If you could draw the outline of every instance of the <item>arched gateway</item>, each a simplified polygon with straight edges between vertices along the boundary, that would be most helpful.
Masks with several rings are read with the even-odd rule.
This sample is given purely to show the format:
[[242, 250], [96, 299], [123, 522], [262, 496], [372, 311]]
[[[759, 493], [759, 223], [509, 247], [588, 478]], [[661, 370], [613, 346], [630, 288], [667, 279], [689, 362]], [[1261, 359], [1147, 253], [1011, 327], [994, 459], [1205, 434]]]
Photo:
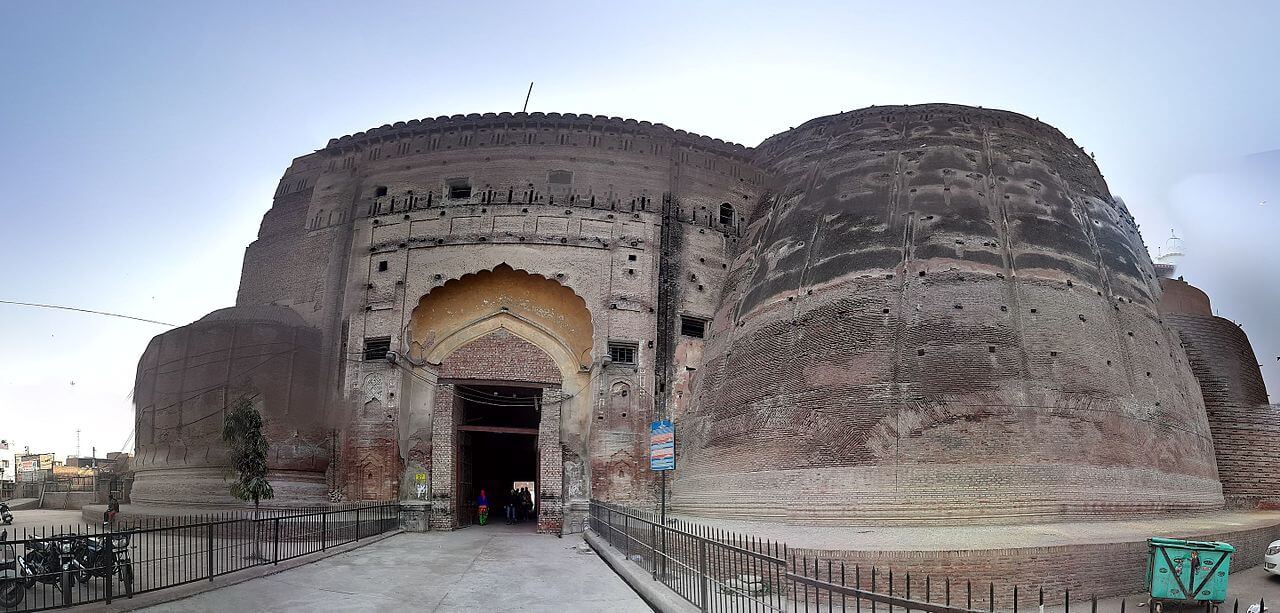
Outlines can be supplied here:
[[406, 378], [408, 415], [404, 439], [407, 446], [404, 497], [411, 500], [430, 499], [431, 527], [449, 529], [473, 523], [477, 493], [485, 489], [496, 511], [513, 483], [533, 483], [539, 532], [560, 532], [563, 520], [565, 464], [581, 465], [581, 424], [590, 410], [584, 393], [590, 381], [592, 325], [585, 302], [570, 289], [550, 279], [504, 266], [455, 279], [423, 296], [413, 310], [403, 343], [411, 376]]

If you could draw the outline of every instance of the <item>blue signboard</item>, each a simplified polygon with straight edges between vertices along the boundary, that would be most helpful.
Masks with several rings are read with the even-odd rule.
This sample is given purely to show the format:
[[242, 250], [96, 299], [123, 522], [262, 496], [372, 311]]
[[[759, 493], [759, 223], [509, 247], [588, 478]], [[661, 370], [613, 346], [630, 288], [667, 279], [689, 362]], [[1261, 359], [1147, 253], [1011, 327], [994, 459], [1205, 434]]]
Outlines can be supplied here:
[[651, 470], [660, 471], [673, 470], [675, 466], [674, 447], [674, 427], [671, 421], [667, 420], [651, 422], [650, 460]]

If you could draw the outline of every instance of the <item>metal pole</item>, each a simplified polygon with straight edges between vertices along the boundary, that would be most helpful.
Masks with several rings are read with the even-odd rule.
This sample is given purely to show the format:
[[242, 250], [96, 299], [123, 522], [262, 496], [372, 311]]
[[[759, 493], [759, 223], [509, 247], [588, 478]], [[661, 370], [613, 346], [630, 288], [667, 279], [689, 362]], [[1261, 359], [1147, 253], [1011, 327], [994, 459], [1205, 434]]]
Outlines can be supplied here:
[[273, 527], [274, 532], [273, 539], [273, 564], [278, 564], [279, 558], [280, 530], [280, 521], [279, 516], [273, 519], [274, 526]]
[[709, 590], [707, 570], [706, 549], [706, 541], [699, 537], [699, 567], [700, 589], [700, 610], [705, 612], [709, 610]]
[[667, 478], [667, 471], [663, 470], [661, 473], [661, 504], [660, 508], [661, 512], [661, 519], [664, 526], [665, 526], [666, 510], [666, 494], [667, 486], [666, 482]]
[[214, 571], [214, 542], [213, 531], [214, 523], [210, 522], [207, 526], [206, 537], [207, 552], [208, 580], [212, 582], [215, 574]]
[[320, 538], [321, 542], [321, 550], [324, 551], [327, 547], [327, 512], [322, 512], [321, 516], [322, 518], [322, 525]]
[[522, 108], [522, 112], [527, 112], [527, 106], [530, 98], [533, 85], [532, 81], [529, 86], [528, 90], [524, 104]]

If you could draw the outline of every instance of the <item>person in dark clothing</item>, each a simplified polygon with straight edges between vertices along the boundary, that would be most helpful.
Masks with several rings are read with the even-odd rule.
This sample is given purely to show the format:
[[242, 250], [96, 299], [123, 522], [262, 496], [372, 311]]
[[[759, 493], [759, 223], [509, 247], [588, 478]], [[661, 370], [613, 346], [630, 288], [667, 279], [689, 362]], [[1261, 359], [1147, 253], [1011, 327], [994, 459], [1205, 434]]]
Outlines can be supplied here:
[[530, 492], [526, 486], [525, 488], [521, 488], [520, 494], [521, 502], [521, 514], [525, 519], [533, 519], [533, 503]]
[[517, 508], [520, 502], [519, 492], [513, 488], [508, 492], [504, 507], [506, 522], [508, 525], [517, 523], [518, 519], [517, 514]]
[[104, 513], [104, 524], [109, 524], [119, 512], [119, 501], [114, 496], [114, 494], [109, 494], [109, 499], [107, 509]]

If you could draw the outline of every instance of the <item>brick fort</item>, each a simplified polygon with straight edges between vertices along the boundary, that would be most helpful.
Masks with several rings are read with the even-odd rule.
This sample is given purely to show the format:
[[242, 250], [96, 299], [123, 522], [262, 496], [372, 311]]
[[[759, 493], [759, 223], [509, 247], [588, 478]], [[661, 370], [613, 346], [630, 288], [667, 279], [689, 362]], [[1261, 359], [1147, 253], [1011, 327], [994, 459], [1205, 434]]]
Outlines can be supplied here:
[[277, 504], [400, 499], [426, 530], [471, 525], [479, 490], [501, 497], [517, 481], [534, 490], [540, 531], [581, 531], [588, 499], [654, 505], [659, 481], [647, 466], [649, 422], [667, 416], [677, 424], [677, 466], [668, 488], [672, 512], [744, 525], [817, 528], [1013, 525], [1151, 518], [1265, 508], [1280, 499], [1280, 413], [1268, 400], [1252, 349], [1239, 326], [1213, 315], [1206, 295], [1154, 266], [1131, 213], [1109, 190], [1091, 156], [1055, 128], [1017, 113], [944, 104], [873, 107], [815, 119], [750, 148], [634, 119], [555, 113], [488, 113], [399, 122], [337, 139], [291, 163], [245, 257], [236, 304], [154, 338], [139, 362], [135, 393], [138, 444], [133, 504], [227, 506], [226, 453], [218, 437], [224, 408], [242, 394], [252, 398], [266, 418]]

